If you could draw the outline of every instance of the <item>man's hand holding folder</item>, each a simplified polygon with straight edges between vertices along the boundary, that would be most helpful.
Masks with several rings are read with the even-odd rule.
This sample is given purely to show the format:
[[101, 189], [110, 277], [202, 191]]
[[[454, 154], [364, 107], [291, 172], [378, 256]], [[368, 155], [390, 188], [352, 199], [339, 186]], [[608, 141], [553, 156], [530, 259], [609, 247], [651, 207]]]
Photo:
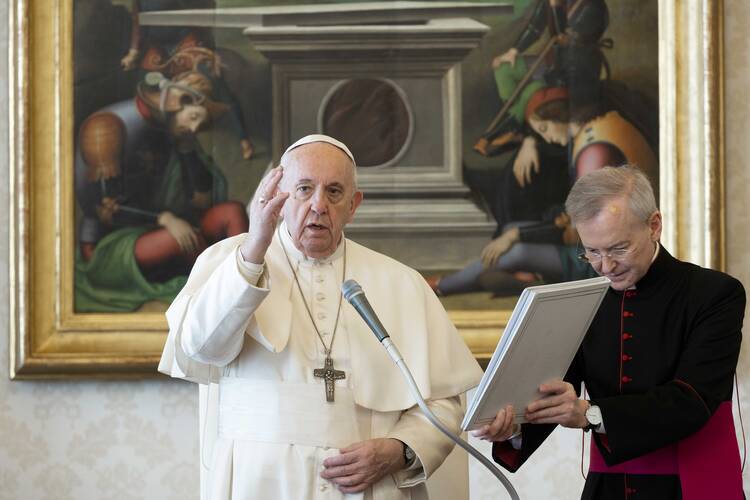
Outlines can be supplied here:
[[[539, 390], [544, 396], [529, 404], [523, 413], [529, 424], [557, 424], [570, 428], [584, 428], [589, 425], [585, 413], [590, 404], [585, 400], [579, 399], [574, 387], [570, 383], [557, 379], [539, 385]], [[499, 410], [493, 422], [484, 426], [477, 430], [472, 432], [473, 436], [483, 440], [494, 441], [505, 441], [519, 434], [520, 430], [520, 424], [513, 424], [514, 409], [511, 404]]]

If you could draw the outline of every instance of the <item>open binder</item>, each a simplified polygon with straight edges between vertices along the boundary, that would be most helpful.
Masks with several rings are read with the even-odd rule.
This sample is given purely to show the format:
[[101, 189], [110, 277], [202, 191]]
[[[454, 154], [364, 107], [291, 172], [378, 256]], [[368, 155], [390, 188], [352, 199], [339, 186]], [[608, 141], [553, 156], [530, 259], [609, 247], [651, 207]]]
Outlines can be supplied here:
[[522, 292], [462, 422], [462, 430], [473, 430], [493, 421], [498, 411], [511, 403], [515, 410], [514, 423], [525, 423], [524, 411], [527, 405], [542, 396], [538, 389], [539, 385], [549, 380], [563, 377], [570, 365], [589, 327], [610, 284], [607, 278], [600, 277], [590, 279], [530, 287]]

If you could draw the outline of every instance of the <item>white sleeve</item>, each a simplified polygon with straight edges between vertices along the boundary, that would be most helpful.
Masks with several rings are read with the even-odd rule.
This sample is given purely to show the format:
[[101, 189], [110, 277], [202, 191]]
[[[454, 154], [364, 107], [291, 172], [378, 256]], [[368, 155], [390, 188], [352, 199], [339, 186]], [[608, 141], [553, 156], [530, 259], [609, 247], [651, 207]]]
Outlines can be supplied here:
[[[415, 453], [417, 457], [415, 463], [393, 475], [396, 485], [400, 488], [412, 487], [425, 481], [443, 462], [454, 448], [454, 443], [440, 431], [432, 425], [422, 413], [417, 405], [403, 412], [396, 424], [386, 437], [397, 439], [407, 444]], [[460, 433], [460, 424], [463, 413], [459, 396], [436, 400], [430, 400], [426, 402], [431, 411], [455, 434]]]
[[248, 283], [256, 287], [264, 271], [264, 266], [257, 264], [245, 261], [241, 254], [239, 246], [235, 252], [237, 262], [238, 270]]
[[224, 366], [232, 361], [242, 349], [245, 330], [253, 314], [270, 290], [254, 286], [260, 278], [256, 268], [243, 268], [238, 260], [237, 252], [231, 252], [213, 272], [197, 292], [192, 295], [184, 319], [180, 346], [188, 357], [196, 361], [217, 366]]

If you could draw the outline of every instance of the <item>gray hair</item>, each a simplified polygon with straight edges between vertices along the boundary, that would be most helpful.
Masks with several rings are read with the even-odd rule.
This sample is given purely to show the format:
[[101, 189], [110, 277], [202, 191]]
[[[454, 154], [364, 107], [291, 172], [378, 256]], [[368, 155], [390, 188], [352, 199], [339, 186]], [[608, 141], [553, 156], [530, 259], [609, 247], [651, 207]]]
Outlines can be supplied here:
[[565, 204], [566, 211], [574, 224], [587, 221], [598, 215], [606, 202], [626, 195], [632, 212], [639, 220], [646, 222], [657, 209], [654, 193], [650, 181], [640, 169], [633, 165], [624, 165], [619, 167], [606, 167], [592, 172], [578, 179], [570, 191]]

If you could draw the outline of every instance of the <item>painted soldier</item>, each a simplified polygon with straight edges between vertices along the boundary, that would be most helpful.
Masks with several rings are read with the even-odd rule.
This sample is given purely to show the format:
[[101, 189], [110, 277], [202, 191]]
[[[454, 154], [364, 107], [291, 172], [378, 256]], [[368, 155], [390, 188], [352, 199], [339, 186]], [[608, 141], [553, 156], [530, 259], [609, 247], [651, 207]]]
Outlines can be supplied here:
[[82, 214], [78, 233], [79, 253], [76, 269], [76, 308], [80, 311], [110, 310], [133, 310], [149, 300], [170, 301], [179, 290], [196, 257], [208, 244], [247, 230], [247, 217], [242, 203], [227, 201], [227, 181], [209, 155], [202, 151], [195, 134], [226, 110], [226, 106], [211, 99], [211, 81], [199, 72], [188, 72], [171, 79], [156, 77], [140, 84], [136, 98], [110, 105], [87, 118], [80, 128], [75, 166], [76, 194]]

